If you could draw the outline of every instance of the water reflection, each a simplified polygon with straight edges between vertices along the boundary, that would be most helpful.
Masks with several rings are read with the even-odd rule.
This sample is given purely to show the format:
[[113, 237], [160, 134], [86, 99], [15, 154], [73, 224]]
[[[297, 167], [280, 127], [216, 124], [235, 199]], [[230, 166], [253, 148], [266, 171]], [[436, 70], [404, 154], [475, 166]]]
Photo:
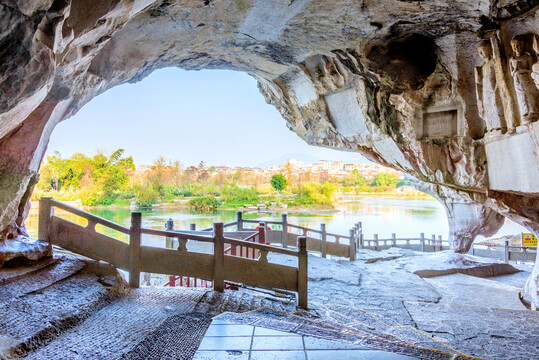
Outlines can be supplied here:
[[[392, 233], [396, 233], [397, 237], [418, 237], [422, 231], [429, 238], [431, 234], [442, 235], [445, 240], [448, 235], [448, 224], [444, 209], [440, 203], [434, 200], [420, 200], [401, 197], [389, 197], [381, 195], [371, 195], [367, 196], [345, 196], [337, 211], [330, 212], [318, 211], [288, 213], [289, 222], [298, 225], [318, 229], [320, 223], [325, 223], [328, 232], [346, 235], [356, 222], [362, 221], [365, 238], [372, 238], [374, 234], [378, 234], [380, 238], [390, 238]], [[188, 209], [168, 208], [156, 208], [154, 209], [139, 209], [143, 212], [142, 221], [143, 227], [158, 229], [164, 229], [164, 224], [170, 218], [174, 219], [175, 229], [189, 229], [190, 223], [197, 223], [197, 229], [212, 227], [213, 222], [231, 222], [236, 220], [236, 210], [223, 210], [212, 213], [192, 213]], [[130, 226], [130, 209], [91, 209], [89, 212], [128, 227]], [[248, 219], [281, 220], [281, 212], [245, 212], [243, 218]], [[33, 208], [26, 222], [30, 236], [37, 237], [38, 216], [37, 210]], [[497, 235], [515, 234], [526, 230], [517, 224], [508, 221]], [[143, 236], [143, 245], [160, 246], [166, 246], [165, 241], [163, 237]], [[124, 241], [128, 241], [128, 236], [107, 228], [97, 225], [96, 230]], [[84, 226], [86, 222], [79, 217], [56, 210], [56, 214], [68, 220]]]

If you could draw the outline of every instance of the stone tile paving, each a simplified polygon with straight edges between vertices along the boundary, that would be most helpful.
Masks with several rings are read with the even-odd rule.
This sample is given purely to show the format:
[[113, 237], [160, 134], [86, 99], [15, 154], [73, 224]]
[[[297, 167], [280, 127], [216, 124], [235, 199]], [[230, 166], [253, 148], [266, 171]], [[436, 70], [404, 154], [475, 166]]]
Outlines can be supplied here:
[[[355, 348], [359, 347], [374, 350], [389, 351], [414, 358], [438, 360], [447, 359], [460, 359], [448, 351], [452, 349], [445, 348], [445, 352], [420, 348], [383, 333], [371, 328], [371, 333], [365, 325], [360, 331], [345, 324], [336, 322], [332, 319], [317, 317], [308, 312], [302, 312], [294, 314], [288, 314], [266, 308], [242, 314], [232, 313], [224, 313], [216, 319], [237, 324], [250, 325], [254, 327], [272, 329], [280, 332], [298, 334], [314, 339], [331, 340], [339, 344], [337, 350], [342, 350], [347, 347]], [[324, 342], [325, 351], [333, 348]], [[434, 342], [430, 337], [421, 335], [424, 339], [429, 339]]]
[[257, 326], [236, 323], [216, 318], [209, 327], [193, 360], [221, 359], [271, 360], [275, 359], [300, 360], [332, 359], [369, 360], [373, 359], [384, 360], [406, 360], [415, 358], [408, 356], [381, 351], [371, 348], [352, 344], [344, 342], [332, 341], [289, 332], [284, 332]]

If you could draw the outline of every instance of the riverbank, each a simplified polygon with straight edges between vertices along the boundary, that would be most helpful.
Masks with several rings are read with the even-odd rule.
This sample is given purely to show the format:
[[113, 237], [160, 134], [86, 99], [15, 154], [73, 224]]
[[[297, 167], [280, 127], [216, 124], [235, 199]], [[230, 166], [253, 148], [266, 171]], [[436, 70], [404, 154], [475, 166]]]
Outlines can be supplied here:
[[[297, 206], [290, 206], [270, 200], [262, 200], [261, 204], [267, 206], [259, 210], [294, 212], [316, 211], [317, 212], [336, 212], [341, 211], [340, 207], [352, 198], [372, 197], [383, 198], [394, 198], [412, 200], [436, 200], [430, 195], [419, 191], [409, 186], [404, 186], [399, 188], [382, 192], [336, 192], [333, 205], [314, 204]], [[76, 200], [69, 200], [61, 201], [69, 205], [86, 210], [115, 209], [132, 209], [136, 208], [140, 209], [157, 208], [184, 209], [189, 208], [189, 200], [194, 197], [185, 197], [166, 201], [162, 201], [150, 206], [137, 206], [136, 203], [128, 200], [119, 200], [109, 205], [101, 205], [91, 206], [83, 205], [80, 199]], [[219, 210], [229, 210], [258, 211], [258, 204], [250, 204], [242, 207], [221, 205]], [[39, 201], [31, 201], [31, 211], [34, 212], [39, 208]], [[279, 194], [270, 196], [274, 197], [280, 197], [287, 196], [287, 194]], [[271, 195], [261, 195], [261, 198], [267, 197]]]

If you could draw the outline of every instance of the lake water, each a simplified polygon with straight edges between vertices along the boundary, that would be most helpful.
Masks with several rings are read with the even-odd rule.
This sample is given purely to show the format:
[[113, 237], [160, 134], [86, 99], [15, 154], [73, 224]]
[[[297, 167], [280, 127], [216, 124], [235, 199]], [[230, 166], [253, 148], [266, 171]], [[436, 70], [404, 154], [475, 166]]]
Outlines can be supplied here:
[[[445, 240], [448, 236], [448, 224], [444, 209], [440, 203], [435, 200], [417, 199], [391, 195], [369, 195], [349, 196], [343, 195], [337, 211], [329, 212], [325, 211], [293, 212], [288, 213], [288, 221], [293, 224], [318, 229], [320, 223], [325, 223], [328, 232], [347, 235], [356, 222], [362, 221], [365, 238], [373, 238], [373, 234], [378, 234], [380, 238], [390, 238], [392, 233], [396, 233], [398, 238], [407, 237], [419, 237], [422, 231], [428, 239], [432, 234], [442, 235]], [[222, 210], [209, 214], [194, 213], [184, 208], [155, 208], [153, 209], [139, 209], [143, 213], [142, 222], [143, 227], [159, 229], [164, 229], [164, 224], [170, 218], [174, 219], [175, 229], [189, 229], [189, 224], [196, 223], [198, 229], [211, 227], [213, 222], [231, 222], [236, 220], [236, 210]], [[128, 227], [130, 226], [130, 209], [91, 209], [91, 213]], [[280, 220], [281, 212], [246, 212], [243, 219]], [[496, 236], [515, 234], [522, 232], [527, 232], [525, 228], [507, 219], [505, 224]], [[33, 237], [37, 237], [38, 215], [36, 209], [33, 208], [26, 222], [28, 232]], [[162, 238], [156, 238], [149, 236], [143, 236], [143, 244], [155, 246], [164, 246]], [[98, 225], [97, 230], [127, 242], [127, 236], [109, 229], [104, 229]], [[58, 215], [74, 222], [85, 225], [84, 221], [73, 215], [57, 212]]]

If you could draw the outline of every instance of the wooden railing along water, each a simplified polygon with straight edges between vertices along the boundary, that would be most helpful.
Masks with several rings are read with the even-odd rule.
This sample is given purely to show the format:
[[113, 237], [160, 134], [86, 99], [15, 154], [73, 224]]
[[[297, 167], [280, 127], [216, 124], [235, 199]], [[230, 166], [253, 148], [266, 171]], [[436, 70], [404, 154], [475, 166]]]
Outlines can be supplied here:
[[[225, 287], [225, 280], [257, 288], [274, 289], [296, 292], [298, 296], [298, 307], [307, 308], [307, 238], [299, 236], [297, 240], [297, 249], [282, 248], [245, 240], [252, 236], [252, 232], [241, 230], [229, 233], [224, 233], [225, 223], [214, 223], [211, 231], [173, 231], [142, 228], [142, 214], [138, 212], [131, 212], [131, 224], [129, 228], [49, 198], [41, 198], [40, 202], [38, 235], [39, 239], [92, 259], [104, 261], [129, 272], [129, 284], [133, 287], [140, 287], [140, 272], [190, 277], [212, 281], [214, 290], [223, 291]], [[178, 249], [168, 249], [142, 245], [142, 235], [151, 235], [177, 239], [179, 243]], [[185, 245], [189, 239], [213, 244], [213, 254], [208, 254], [189, 251]], [[297, 267], [282, 265], [269, 262], [267, 256], [271, 252], [297, 258]], [[54, 208], [58, 208], [88, 220], [87, 227], [81, 226], [54, 215]], [[113, 229], [129, 236], [129, 244], [98, 232], [94, 229], [97, 224]], [[232, 250], [224, 251], [231, 247], [246, 248], [253, 254], [252, 258], [244, 258], [232, 255]]]

